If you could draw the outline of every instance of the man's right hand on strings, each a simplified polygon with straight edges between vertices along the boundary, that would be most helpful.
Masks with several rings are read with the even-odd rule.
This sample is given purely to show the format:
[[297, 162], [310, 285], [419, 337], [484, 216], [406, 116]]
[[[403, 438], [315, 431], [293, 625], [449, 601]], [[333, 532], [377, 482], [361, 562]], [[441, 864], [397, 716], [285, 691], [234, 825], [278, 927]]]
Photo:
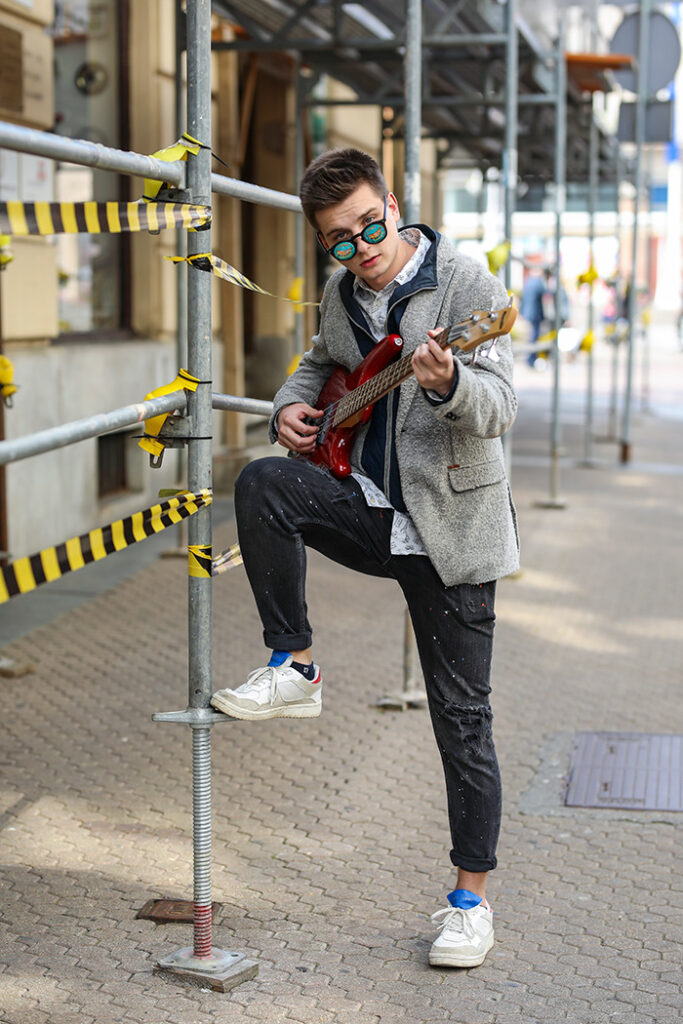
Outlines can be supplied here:
[[319, 419], [324, 413], [304, 403], [294, 403], [284, 407], [277, 418], [278, 443], [289, 450], [302, 454], [309, 454], [315, 449], [316, 437], [320, 427], [306, 422], [308, 418]]

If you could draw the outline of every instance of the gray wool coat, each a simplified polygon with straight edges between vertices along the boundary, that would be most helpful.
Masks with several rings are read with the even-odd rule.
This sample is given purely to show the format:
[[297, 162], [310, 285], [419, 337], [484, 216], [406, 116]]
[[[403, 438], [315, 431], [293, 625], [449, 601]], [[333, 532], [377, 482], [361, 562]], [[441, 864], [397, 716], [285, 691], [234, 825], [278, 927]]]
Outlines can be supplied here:
[[[493, 342], [485, 342], [477, 351], [477, 358], [455, 349], [460, 378], [452, 398], [441, 405], [431, 405], [414, 377], [401, 384], [396, 426], [396, 452], [405, 504], [431, 561], [445, 585], [487, 582], [511, 573], [519, 566], [516, 516], [505, 472], [501, 436], [515, 419], [517, 403], [512, 383], [513, 359], [508, 335], [496, 340], [497, 361], [486, 356]], [[400, 327], [405, 355], [424, 342], [429, 328], [448, 327], [465, 320], [473, 310], [501, 309], [509, 301], [503, 285], [476, 261], [459, 252], [450, 241], [437, 235], [437, 288], [419, 292], [409, 299]], [[270, 429], [272, 441], [277, 440], [276, 418], [284, 406], [301, 401], [314, 406], [325, 381], [338, 364], [352, 372], [363, 358], [339, 294], [339, 284], [346, 271], [341, 267], [327, 282], [320, 308], [320, 330], [296, 370], [276, 393]], [[352, 454], [352, 467], [362, 473], [360, 459], [366, 424], [358, 430]]]

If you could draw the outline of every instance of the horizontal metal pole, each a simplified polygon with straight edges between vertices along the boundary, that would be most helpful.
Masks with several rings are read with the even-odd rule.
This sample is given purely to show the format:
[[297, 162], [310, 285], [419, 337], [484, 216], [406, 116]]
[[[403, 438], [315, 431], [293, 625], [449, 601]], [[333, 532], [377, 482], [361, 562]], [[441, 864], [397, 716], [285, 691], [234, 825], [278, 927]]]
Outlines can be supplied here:
[[[0, 148], [39, 155], [76, 164], [166, 181], [175, 186], [184, 187], [186, 165], [183, 161], [165, 162], [150, 156], [115, 149], [84, 140], [77, 140], [0, 121]], [[269, 189], [217, 174], [212, 174], [212, 192], [300, 213], [303, 209], [297, 196]]]
[[[405, 38], [395, 37], [389, 39], [369, 38], [339, 38], [317, 39], [309, 37], [271, 38], [269, 39], [240, 39], [229, 41], [217, 41], [212, 43], [212, 50], [225, 51], [270, 52], [296, 51], [303, 53], [318, 53], [328, 51], [338, 56], [344, 53], [369, 52], [403, 51], [405, 47]], [[507, 42], [507, 35], [498, 33], [471, 33], [459, 35], [447, 35], [436, 37], [424, 37], [423, 48], [458, 49], [474, 46], [503, 45]]]
[[[422, 101], [423, 108], [439, 107], [443, 108], [492, 107], [505, 107], [506, 100], [504, 94], [485, 95], [442, 95], [436, 96], [425, 94]], [[361, 97], [357, 99], [329, 99], [312, 97], [304, 101], [303, 106], [307, 107], [382, 106], [402, 109], [405, 102], [405, 96], [397, 94], [379, 97]], [[519, 94], [516, 101], [520, 106], [531, 105], [551, 105], [557, 103], [555, 94], [546, 93], [532, 94]]]
[[0, 121], [0, 148], [29, 153], [67, 162], [87, 166], [164, 181], [183, 188], [185, 181], [185, 165], [182, 161], [165, 162], [153, 157], [127, 151], [123, 151], [85, 140], [77, 140]]
[[215, 193], [236, 198], [253, 203], [284, 209], [292, 212], [301, 213], [302, 209], [300, 201], [297, 196], [255, 185], [236, 179], [212, 173], [211, 180], [211, 190]]
[[212, 393], [212, 406], [214, 409], [234, 411], [270, 417], [273, 410], [273, 403], [268, 401], [246, 398], [232, 395]]
[[160, 414], [176, 410], [184, 411], [186, 407], [186, 393], [182, 389], [164, 396], [65, 424], [19, 438], [0, 442], [0, 465], [2, 465], [70, 445], [77, 442], [137, 423]]

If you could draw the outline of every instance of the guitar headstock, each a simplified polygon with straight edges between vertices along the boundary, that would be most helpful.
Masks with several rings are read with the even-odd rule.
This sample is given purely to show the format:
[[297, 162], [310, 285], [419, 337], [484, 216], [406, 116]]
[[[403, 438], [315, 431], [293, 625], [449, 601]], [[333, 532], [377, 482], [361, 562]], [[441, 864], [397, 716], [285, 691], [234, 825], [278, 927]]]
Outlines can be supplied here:
[[[517, 311], [511, 298], [509, 304], [502, 309], [490, 311], [478, 310], [471, 313], [468, 319], [456, 327], [457, 336], [448, 344], [453, 347], [457, 347], [466, 352], [472, 351], [486, 341], [509, 332], [517, 317]], [[454, 328], [448, 333], [453, 336]]]

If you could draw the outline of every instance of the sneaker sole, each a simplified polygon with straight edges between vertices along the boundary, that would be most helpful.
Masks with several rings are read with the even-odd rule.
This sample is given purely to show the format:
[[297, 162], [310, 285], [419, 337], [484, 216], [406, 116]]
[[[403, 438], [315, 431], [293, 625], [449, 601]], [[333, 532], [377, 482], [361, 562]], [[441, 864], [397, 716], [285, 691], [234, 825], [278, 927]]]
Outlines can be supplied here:
[[321, 715], [321, 704], [297, 706], [284, 706], [276, 708], [253, 709], [245, 709], [232, 704], [226, 699], [218, 697], [211, 700], [211, 706], [229, 716], [241, 720], [264, 720], [276, 718], [315, 718]]
[[430, 951], [429, 958], [429, 964], [432, 966], [455, 967], [459, 967], [463, 968], [480, 966], [483, 963], [486, 956], [493, 946], [494, 942], [493, 934], [484, 952], [475, 956], [466, 957], [456, 952], [451, 953], [446, 950], [440, 951]]

